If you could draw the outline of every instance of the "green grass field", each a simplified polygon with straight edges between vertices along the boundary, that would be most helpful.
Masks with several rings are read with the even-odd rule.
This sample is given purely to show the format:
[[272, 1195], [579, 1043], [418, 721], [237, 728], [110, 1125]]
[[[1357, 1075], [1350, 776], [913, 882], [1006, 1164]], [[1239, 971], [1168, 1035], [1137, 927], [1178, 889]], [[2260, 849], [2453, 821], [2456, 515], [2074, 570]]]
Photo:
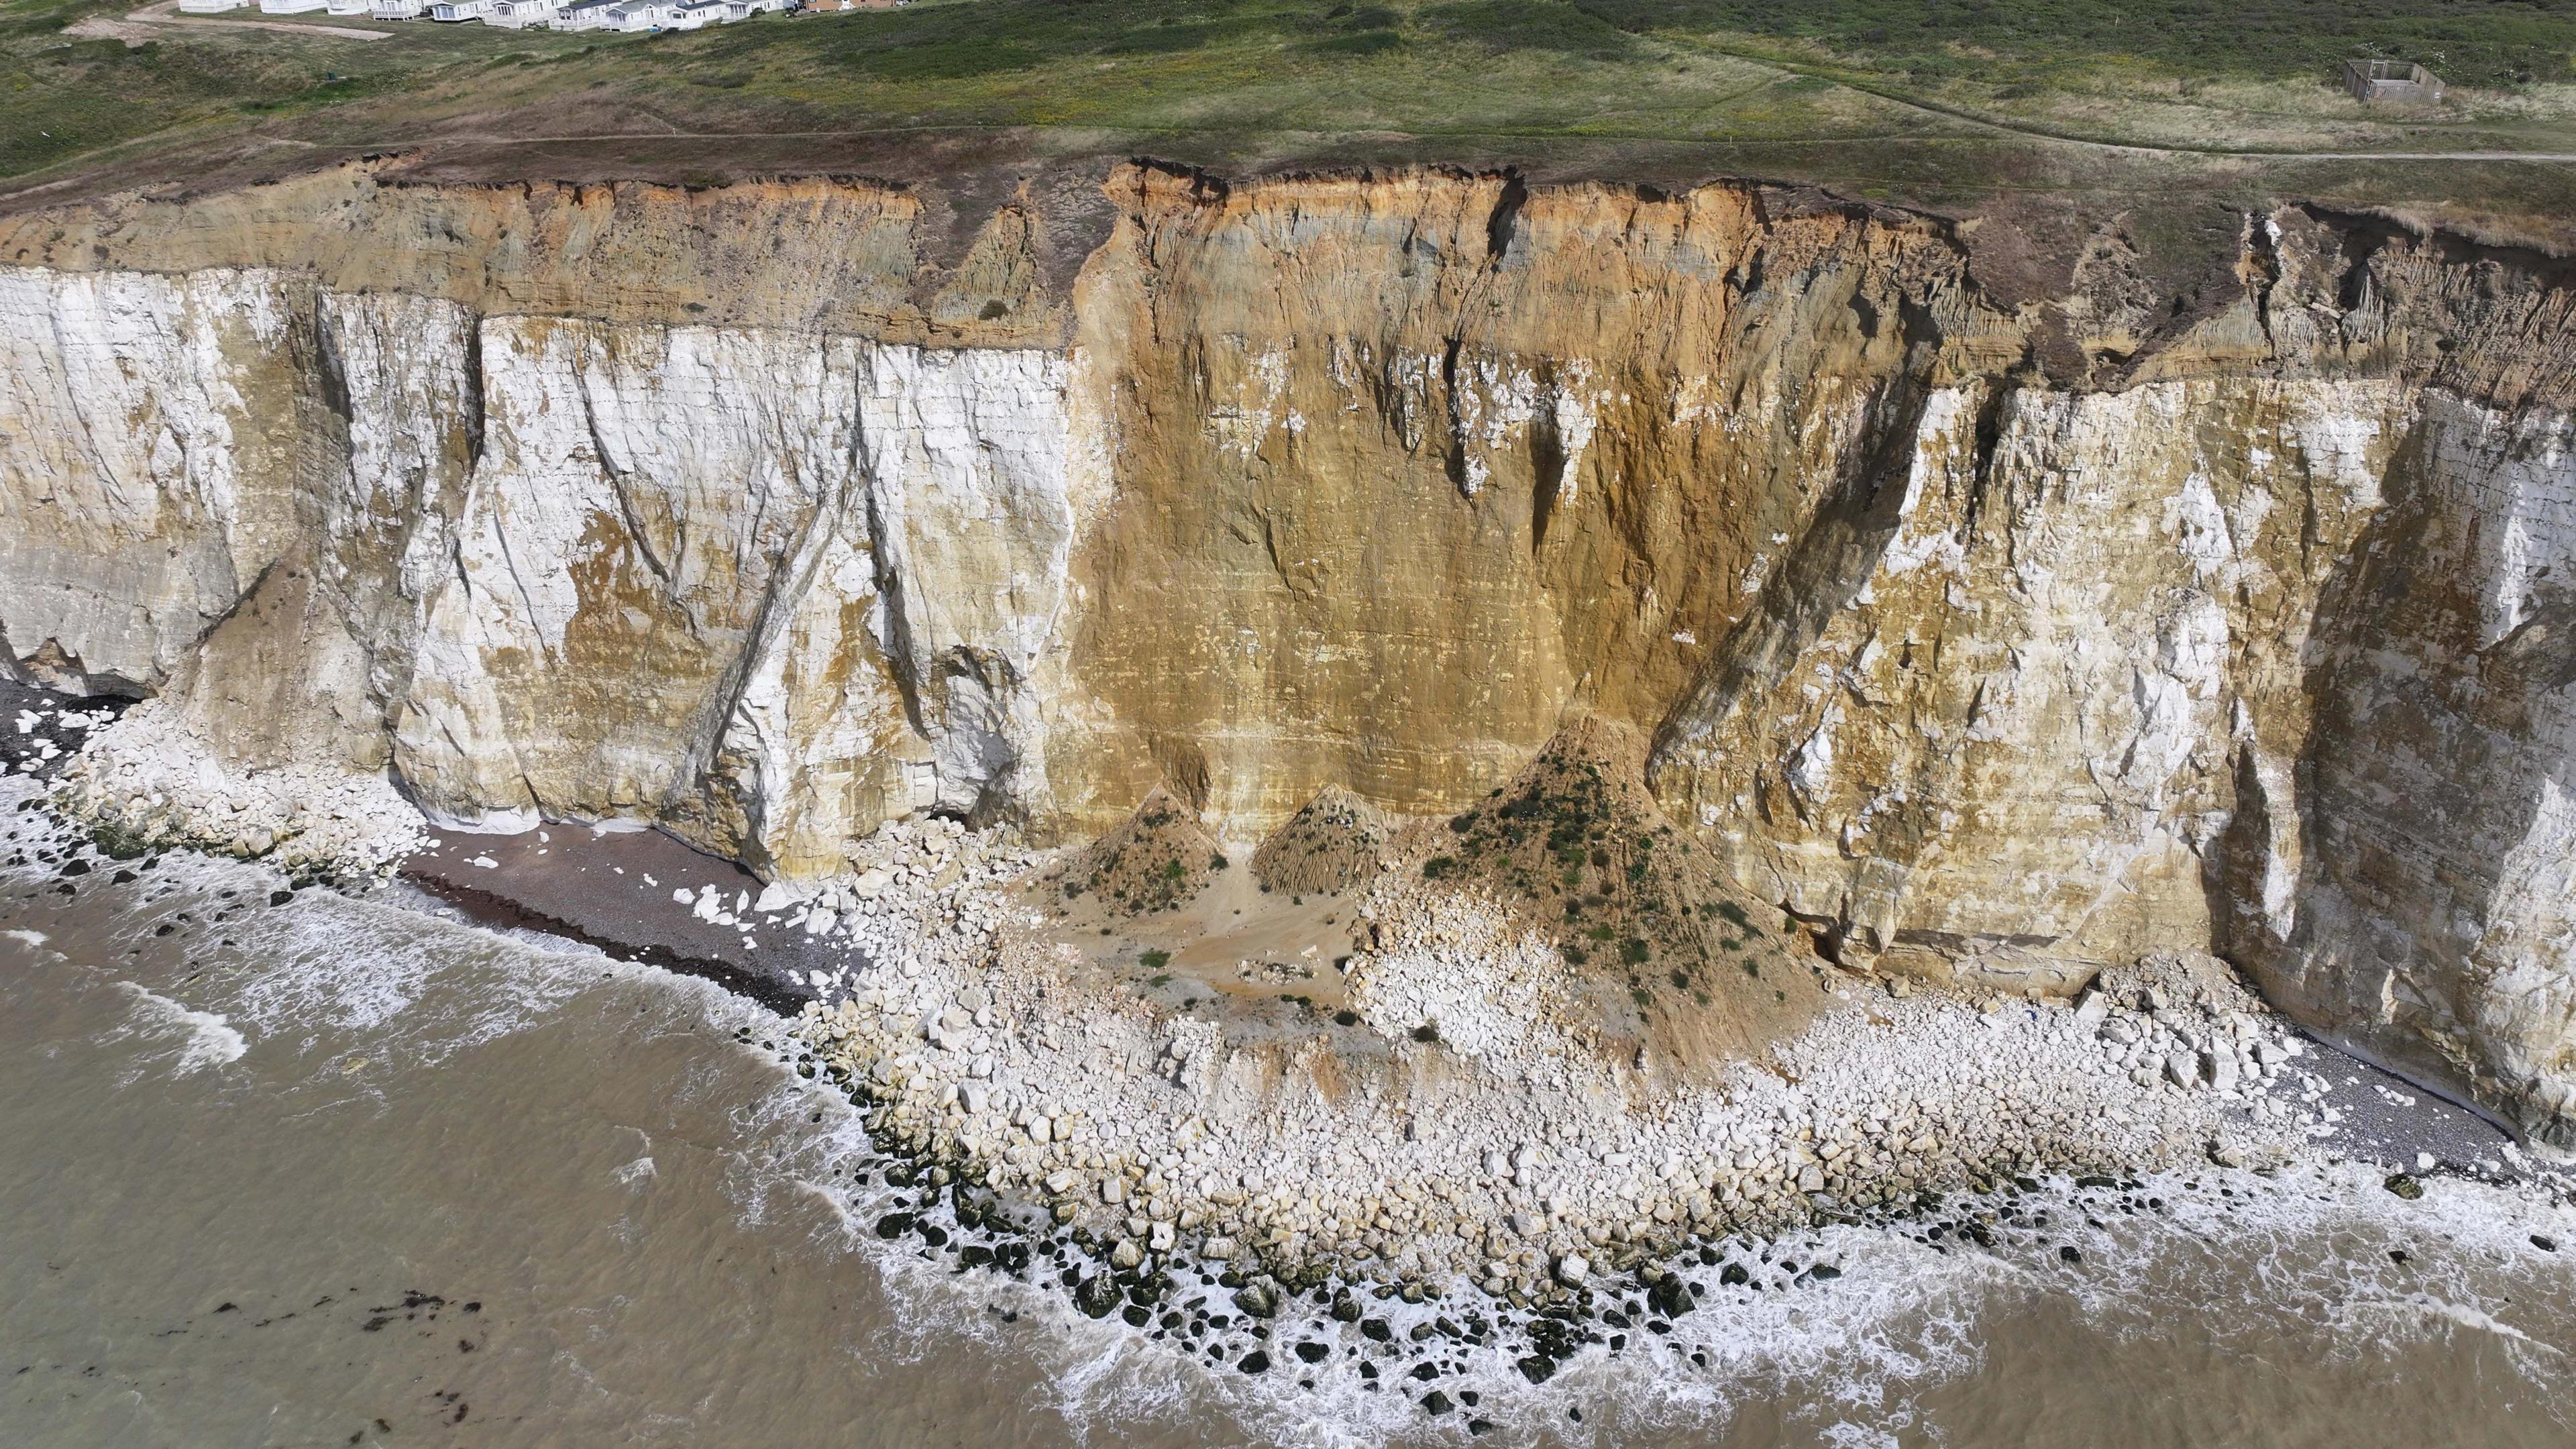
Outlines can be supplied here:
[[[402, 146], [443, 136], [581, 135], [639, 127], [678, 134], [1058, 127], [1135, 138], [1216, 138], [1272, 158], [1327, 153], [1358, 137], [1427, 157], [1525, 142], [1678, 148], [1868, 149], [1881, 169], [1904, 170], [1907, 152], [2007, 137], [2051, 144], [2110, 143], [2205, 152], [2576, 151], [2576, 0], [1420, 0], [926, 0], [902, 9], [754, 22], [662, 37], [564, 35], [409, 22], [380, 42], [292, 35], [223, 22], [143, 26], [123, 19], [132, 0], [0, 0], [0, 177], [61, 175], [210, 138], [250, 136], [326, 146]], [[2443, 107], [2407, 112], [2363, 108], [2333, 85], [2349, 56], [2420, 59], [2442, 69], [2456, 93]]]

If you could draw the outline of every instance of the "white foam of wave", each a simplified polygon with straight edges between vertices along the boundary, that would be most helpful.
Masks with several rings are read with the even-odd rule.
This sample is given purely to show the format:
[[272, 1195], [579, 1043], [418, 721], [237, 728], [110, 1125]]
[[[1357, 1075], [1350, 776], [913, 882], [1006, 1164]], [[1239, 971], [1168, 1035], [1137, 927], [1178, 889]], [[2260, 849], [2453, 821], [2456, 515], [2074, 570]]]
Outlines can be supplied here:
[[[1393, 1359], [1373, 1392], [1339, 1348], [1358, 1339], [1344, 1324], [1286, 1327], [1267, 1345], [1274, 1367], [1255, 1378], [1119, 1322], [1083, 1318], [1061, 1289], [968, 1272], [909, 1238], [883, 1243], [870, 1230], [893, 1190], [850, 1188], [849, 1164], [878, 1161], [855, 1112], [838, 1094], [779, 1072], [773, 1095], [743, 1117], [754, 1139], [794, 1145], [771, 1166], [746, 1166], [745, 1219], [762, 1220], [773, 1192], [831, 1204], [830, 1248], [867, 1259], [885, 1279], [893, 1322], [869, 1351], [912, 1360], [967, 1338], [1039, 1360], [1054, 1387], [1055, 1409], [1083, 1437], [1118, 1442], [1134, 1429], [1224, 1417], [1260, 1443], [1369, 1446], [1397, 1438], [1463, 1439], [1469, 1417], [1491, 1419], [1511, 1443], [1582, 1408], [1586, 1431], [1716, 1437], [1747, 1405], [1765, 1405], [1823, 1443], [1877, 1446], [1922, 1431], [1924, 1394], [1979, 1372], [1994, 1321], [2049, 1295], [2116, 1342], [2172, 1332], [2182, 1312], [2191, 1331], [2253, 1347], [2293, 1342], [2320, 1356], [2380, 1354], [2462, 1328], [2494, 1335], [2518, 1373], [2543, 1390], [2564, 1367], [2560, 1351], [2516, 1318], [2569, 1302], [2576, 1264], [2536, 1248], [2529, 1235], [2576, 1236], [2576, 1216], [2528, 1191], [2445, 1179], [2412, 1204], [2387, 1192], [2371, 1165], [2310, 1161], [2271, 1177], [2217, 1168], [2153, 1176], [2131, 1197], [2162, 1199], [2160, 1212], [2119, 1213], [2120, 1192], [2056, 1180], [2020, 1200], [2026, 1217], [2047, 1214], [2047, 1228], [2007, 1231], [1992, 1249], [1915, 1241], [1924, 1224], [1837, 1225], [1776, 1240], [1771, 1258], [1839, 1266], [1841, 1278], [1777, 1293], [1715, 1289], [1716, 1270], [1684, 1270], [1714, 1289], [1667, 1340], [1639, 1334], [1623, 1355], [1595, 1346], [1566, 1361], [1546, 1385], [1529, 1385], [1504, 1347], [1441, 1349], [1462, 1368], [1428, 1386], [1394, 1378], [1415, 1356]], [[1403, 1343], [1413, 1323], [1490, 1305], [1464, 1289], [1440, 1303], [1370, 1302]], [[1435, 1385], [1453, 1400], [1473, 1388], [1481, 1402], [1432, 1421], [1413, 1400]], [[1336, 1346], [1327, 1363], [1309, 1368], [1289, 1356], [1295, 1340], [1310, 1334]], [[1007, 1303], [1020, 1320], [1006, 1327], [993, 1310]]]
[[[1646, 1339], [1616, 1358], [1596, 1346], [1567, 1361], [1547, 1385], [1529, 1385], [1502, 1348], [1446, 1350], [1463, 1367], [1438, 1383], [1453, 1399], [1470, 1387], [1510, 1442], [1528, 1425], [1565, 1424], [1570, 1406], [1639, 1434], [1682, 1428], [1713, 1436], [1746, 1402], [1795, 1403], [1799, 1427], [1832, 1444], [1879, 1444], [1917, 1424], [1921, 1393], [1978, 1370], [1987, 1321], [2034, 1294], [2061, 1294], [2113, 1338], [2165, 1332], [2177, 1307], [2254, 1339], [2298, 1336], [2318, 1354], [2361, 1354], [2464, 1329], [2491, 1335], [2535, 1384], [2553, 1383], [2561, 1355], [2515, 1318], [2570, 1299], [2569, 1264], [2530, 1245], [2533, 1230], [2576, 1240], [2576, 1217], [2512, 1190], [2437, 1180], [2419, 1204], [2393, 1197], [2368, 1165], [2310, 1162], [2270, 1180], [2214, 1168], [2150, 1180], [2165, 1210], [2133, 1217], [2098, 1210], [2100, 1195], [2060, 1183], [2024, 1201], [2052, 1215], [2052, 1230], [1985, 1249], [1932, 1250], [1899, 1227], [1834, 1227], [1781, 1240], [1774, 1255], [1841, 1265], [1842, 1278], [1784, 1293], [1715, 1293], [1672, 1340]], [[1337, 1356], [1309, 1369], [1287, 1354], [1303, 1327], [1274, 1339], [1272, 1372], [1253, 1378], [1111, 1319], [1084, 1318], [1060, 1288], [973, 1272], [871, 1231], [893, 1189], [851, 1189], [850, 1165], [881, 1162], [847, 1099], [763, 1059], [772, 1089], [736, 1110], [735, 1192], [746, 1227], [764, 1223], [782, 1197], [829, 1204], [824, 1247], [867, 1260], [885, 1281], [888, 1315], [867, 1351], [892, 1360], [918, 1359], [966, 1339], [1039, 1360], [1076, 1435], [1118, 1441], [1128, 1427], [1230, 1418], [1258, 1441], [1331, 1447], [1464, 1434], [1466, 1411], [1428, 1422], [1400, 1380], [1371, 1392], [1339, 1349], [1348, 1327], [1319, 1325]], [[702, 981], [611, 961], [591, 949], [517, 940], [384, 904], [311, 894], [288, 909], [250, 908], [225, 926], [241, 945], [201, 986], [263, 1036], [360, 1034], [434, 1060], [525, 1025], [605, 975], [650, 981], [698, 1019], [778, 1032], [767, 1013]], [[191, 898], [270, 885], [259, 867], [174, 854], [162, 869]], [[241, 1035], [224, 1016], [153, 997], [190, 1026], [189, 1050], [240, 1053]], [[1455, 1294], [1447, 1304], [1371, 1303], [1398, 1330], [1483, 1299]], [[138, 936], [180, 903], [124, 906]], [[452, 971], [471, 989], [439, 992], [439, 1011], [413, 1010]], [[2069, 1272], [2055, 1261], [2058, 1244], [2078, 1246], [2084, 1266]], [[2384, 1251], [2401, 1244], [2416, 1251], [2405, 1266]]]
[[[1547, 1385], [1531, 1385], [1514, 1364], [1520, 1347], [1445, 1345], [1441, 1353], [1463, 1367], [1437, 1383], [1452, 1399], [1472, 1388], [1482, 1401], [1433, 1425], [1414, 1399], [1430, 1386], [1397, 1378], [1412, 1358], [1389, 1361], [1374, 1391], [1342, 1347], [1365, 1343], [1352, 1326], [1283, 1316], [1267, 1349], [1273, 1367], [1258, 1377], [1195, 1355], [1178, 1339], [1158, 1342], [1114, 1316], [1096, 1321], [1079, 1314], [1062, 1288], [985, 1272], [957, 1274], [952, 1258], [923, 1252], [918, 1239], [878, 1240], [872, 1228], [898, 1194], [872, 1169], [870, 1187], [852, 1188], [853, 1164], [883, 1166], [855, 1111], [839, 1093], [796, 1079], [775, 1066], [775, 1089], [741, 1119], [761, 1151], [740, 1151], [739, 1199], [747, 1226], [772, 1221], [784, 1196], [830, 1208], [824, 1249], [865, 1259], [884, 1279], [889, 1323], [867, 1345], [871, 1358], [915, 1362], [967, 1339], [1040, 1362], [1057, 1413], [1080, 1437], [1119, 1442], [1135, 1428], [1228, 1417], [1259, 1443], [1371, 1447], [1438, 1427], [1462, 1436], [1472, 1416], [1507, 1426], [1563, 1422], [1568, 1406], [1617, 1403], [1623, 1416], [1704, 1425], [1728, 1419], [1743, 1402], [1775, 1400], [1786, 1386], [1864, 1421], [1833, 1431], [1852, 1444], [1913, 1419], [1907, 1387], [1973, 1373], [1982, 1360], [1977, 1307], [2028, 1285], [2021, 1270], [1982, 1255], [1938, 1254], [1896, 1235], [1845, 1226], [1783, 1240], [1776, 1256], [1842, 1264], [1844, 1278], [1784, 1293], [1742, 1293], [1687, 1318], [1681, 1345], [1645, 1339], [1617, 1358], [1596, 1346], [1569, 1360]], [[1388, 1319], [1401, 1343], [1415, 1324], [1492, 1306], [1461, 1284], [1442, 1301], [1370, 1301], [1367, 1315]], [[1335, 1357], [1312, 1367], [1293, 1359], [1294, 1342], [1310, 1337], [1333, 1345]], [[1222, 1312], [1227, 1294], [1186, 1278], [1177, 1300], [1205, 1292]], [[1704, 1370], [1687, 1359], [1694, 1348], [1709, 1358]], [[768, 1148], [793, 1144], [772, 1163]]]
[[[528, 1027], [601, 978], [643, 976], [668, 982], [673, 990], [733, 1002], [719, 988], [652, 968], [616, 962], [589, 946], [527, 933], [492, 931], [436, 915], [429, 899], [397, 884], [360, 898], [308, 887], [283, 906], [270, 906], [269, 895], [291, 883], [265, 864], [173, 850], [132, 883], [101, 886], [100, 874], [85, 880], [81, 907], [123, 946], [147, 946], [164, 926], [183, 925], [192, 969], [176, 1009], [199, 1010], [247, 1029], [252, 1037], [296, 1053], [428, 1066]], [[13, 778], [0, 780], [0, 819], [14, 844], [52, 852], [77, 845], [79, 835], [47, 811], [14, 809], [40, 787]], [[21, 879], [47, 878], [41, 866], [0, 871]]]
[[2351, 1304], [2348, 1310], [2357, 1318], [2375, 1311], [2385, 1311], [2392, 1314], [2412, 1313], [2430, 1319], [2445, 1321], [2460, 1327], [2538, 1346], [2553, 1354], [2563, 1352], [2553, 1346], [2539, 1344], [2525, 1332], [2472, 1305], [2454, 1302], [2427, 1294], [2417, 1294], [2400, 1301]]
[[[153, 1034], [177, 1033], [181, 1037], [178, 1054], [171, 1068], [173, 1074], [184, 1075], [205, 1069], [223, 1066], [241, 1058], [247, 1051], [247, 1039], [221, 1014], [193, 1009], [134, 982], [120, 980], [112, 984], [135, 1000], [134, 1011], [143, 1031]], [[121, 1028], [118, 1035], [133, 1035], [134, 1027]]]

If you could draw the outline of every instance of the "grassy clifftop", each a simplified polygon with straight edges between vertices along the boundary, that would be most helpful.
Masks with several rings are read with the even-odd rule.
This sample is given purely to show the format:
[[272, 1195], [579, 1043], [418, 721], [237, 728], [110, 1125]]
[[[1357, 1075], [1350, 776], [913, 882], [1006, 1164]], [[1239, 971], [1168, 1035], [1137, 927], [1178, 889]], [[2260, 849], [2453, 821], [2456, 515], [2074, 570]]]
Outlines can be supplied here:
[[[131, 0], [0, 0], [0, 177], [61, 177], [214, 144], [339, 150], [576, 138], [588, 146], [672, 141], [637, 166], [828, 165], [824, 154], [724, 148], [682, 159], [686, 143], [737, 136], [831, 138], [993, 133], [1082, 136], [1081, 145], [1278, 162], [1373, 156], [1487, 161], [1573, 147], [1596, 168], [1650, 150], [1682, 169], [1790, 176], [1911, 197], [1946, 187], [2071, 185], [2062, 148], [2125, 146], [2206, 159], [2325, 153], [2576, 152], [2576, 0], [1713, 0], [925, 0], [900, 10], [756, 22], [668, 36], [561, 35], [408, 22], [371, 41], [248, 27], [253, 12], [191, 23], [128, 16]], [[2563, 213], [2562, 185], [2550, 176], [2420, 166], [2365, 174], [2356, 199], [2490, 198], [2510, 212]], [[2440, 108], [2367, 108], [2334, 87], [2339, 62], [2356, 54], [2424, 60], [2443, 70], [2456, 95]]]

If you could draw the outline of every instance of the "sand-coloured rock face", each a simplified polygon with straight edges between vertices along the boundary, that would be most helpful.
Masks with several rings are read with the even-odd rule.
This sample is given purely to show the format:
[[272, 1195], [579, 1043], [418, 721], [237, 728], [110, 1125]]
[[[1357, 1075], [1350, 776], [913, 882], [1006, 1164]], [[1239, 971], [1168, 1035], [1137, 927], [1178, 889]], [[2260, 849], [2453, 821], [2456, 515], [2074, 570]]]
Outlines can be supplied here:
[[1956, 251], [1930, 228], [1882, 225], [1838, 212], [1768, 221], [1751, 195], [1722, 187], [1664, 200], [1599, 187], [1525, 194], [1505, 177], [1404, 176], [1380, 183], [1294, 182], [1235, 190], [1141, 171], [1112, 185], [1123, 206], [1117, 230], [1086, 272], [1077, 308], [1092, 387], [1105, 399], [1114, 497], [1074, 560], [1095, 601], [1073, 633], [1072, 680], [1087, 716], [1055, 736], [1057, 808], [1071, 828], [1104, 829], [1157, 777], [1202, 791], [1205, 809], [1248, 832], [1272, 827], [1332, 783], [1396, 810], [1449, 810], [1509, 779], [1574, 707], [1651, 729], [1752, 601], [1742, 581], [1765, 570], [1844, 479], [1911, 432], [1921, 383], [1982, 337]]
[[[1677, 194], [1428, 172], [1240, 184], [1136, 166], [1106, 178], [1107, 233], [1075, 270], [1041, 213], [1017, 202], [962, 230], [923, 194], [820, 180], [721, 188], [401, 186], [357, 165], [183, 204], [134, 199], [0, 220], [0, 623], [16, 670], [58, 687], [156, 696], [98, 744], [98, 797], [160, 793], [155, 820], [220, 791], [291, 803], [314, 788], [259, 783], [290, 768], [380, 773], [440, 817], [503, 825], [551, 817], [650, 820], [789, 882], [833, 877], [880, 820], [931, 809], [1063, 841], [1116, 828], [1159, 781], [1219, 839], [1259, 839], [1330, 790], [1397, 816], [1451, 817], [1516, 776], [1571, 719], [1639, 733], [1657, 806], [1746, 898], [1790, 913], [1844, 964], [2049, 991], [2151, 950], [2220, 950], [2308, 1019], [2564, 1142], [2576, 1142], [2576, 965], [2568, 951], [2566, 552], [2576, 548], [2571, 296], [2554, 264], [2291, 207], [2246, 220], [2240, 298], [2187, 320], [2106, 242], [2078, 260], [2079, 346], [2118, 362], [2116, 391], [2051, 382], [2032, 318], [1981, 302], [1970, 244], [1940, 224], [1722, 184]], [[207, 752], [128, 790], [116, 752]]]

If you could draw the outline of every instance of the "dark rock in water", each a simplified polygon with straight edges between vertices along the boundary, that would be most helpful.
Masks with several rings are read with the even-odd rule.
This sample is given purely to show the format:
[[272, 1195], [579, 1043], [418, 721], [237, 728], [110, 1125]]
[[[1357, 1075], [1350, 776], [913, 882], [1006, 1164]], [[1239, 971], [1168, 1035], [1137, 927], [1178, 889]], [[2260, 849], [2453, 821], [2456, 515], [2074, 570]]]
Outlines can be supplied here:
[[995, 1255], [992, 1249], [979, 1245], [970, 1244], [960, 1250], [959, 1257], [961, 1264], [968, 1267], [977, 1267], [993, 1261]]
[[295, 894], [292, 890], [280, 889], [270, 892], [269, 903], [273, 906], [280, 906], [290, 903], [295, 898]]
[[919, 1234], [928, 1245], [934, 1248], [945, 1246], [949, 1240], [949, 1234], [943, 1229], [930, 1223], [921, 1223], [918, 1228]]
[[2082, 1262], [2082, 1256], [2079, 1250], [2072, 1245], [2061, 1245], [2059, 1249], [2059, 1256], [2062, 1261], [2069, 1264], [2077, 1264]]
[[1411, 1371], [1409, 1376], [1419, 1381], [1428, 1382], [1434, 1379], [1438, 1376], [1437, 1368], [1431, 1362], [1424, 1362], [1415, 1366]]
[[1729, 1263], [1720, 1274], [1720, 1284], [1727, 1286], [1741, 1286], [1750, 1282], [1750, 1274], [1744, 1265]]
[[1357, 1300], [1345, 1290], [1334, 1297], [1329, 1313], [1334, 1320], [1346, 1323], [1359, 1321], [1363, 1311]]
[[1266, 1352], [1256, 1349], [1242, 1358], [1237, 1365], [1240, 1371], [1246, 1374], [1259, 1374], [1267, 1371], [1271, 1365]]
[[1421, 1406], [1430, 1414], [1434, 1416], [1444, 1415], [1452, 1411], [1453, 1405], [1444, 1393], [1435, 1390], [1420, 1399]]
[[1132, 1327], [1145, 1328], [1151, 1324], [1152, 1316], [1149, 1310], [1141, 1306], [1131, 1304], [1122, 1311], [1122, 1319]]
[[1695, 1298], [1688, 1284], [1675, 1275], [1667, 1275], [1652, 1285], [1647, 1294], [1647, 1303], [1656, 1314], [1667, 1319], [1678, 1318], [1692, 1311], [1696, 1305]]
[[2558, 1245], [2554, 1238], [2540, 1234], [2532, 1234], [2529, 1239], [2533, 1246], [2545, 1252], [2556, 1252]]
[[1301, 1361], [1311, 1364], [1321, 1362], [1329, 1356], [1329, 1346], [1318, 1342], [1307, 1341], [1296, 1344], [1294, 1352]]
[[1278, 1310], [1278, 1296], [1262, 1282], [1254, 1281], [1234, 1294], [1231, 1301], [1246, 1314], [1256, 1318], [1268, 1318]]
[[1481, 1437], [1495, 1430], [1497, 1426], [1491, 1421], [1482, 1418], [1470, 1419], [1467, 1428], [1472, 1436]]
[[875, 1227], [876, 1235], [882, 1239], [891, 1240], [902, 1236], [912, 1230], [915, 1221], [909, 1214], [895, 1213], [881, 1218]]
[[78, 876], [90, 873], [92, 868], [86, 861], [79, 859], [73, 859], [64, 864], [59, 873], [64, 876]]
[[1839, 1268], [1826, 1264], [1816, 1264], [1809, 1271], [1809, 1276], [1815, 1281], [1821, 1282], [1834, 1280], [1842, 1276]]
[[2386, 1190], [2406, 1200], [2419, 1200], [2423, 1195], [2423, 1188], [2420, 1182], [2408, 1173], [2398, 1173], [2387, 1178], [2383, 1184]]
[[1377, 1342], [1390, 1342], [1393, 1336], [1391, 1328], [1385, 1319], [1370, 1318], [1361, 1322], [1360, 1328], [1364, 1337]]
[[2388, 1256], [2393, 1263], [2403, 1265], [2411, 1260], [2411, 1255], [2401, 1249], [2389, 1250]]
[[1076, 1289], [1075, 1296], [1077, 1307], [1088, 1316], [1095, 1319], [1104, 1318], [1120, 1306], [1121, 1294], [1116, 1284], [1104, 1273], [1083, 1281]]
[[1542, 1384], [1552, 1377], [1558, 1365], [1555, 1359], [1541, 1355], [1533, 1354], [1519, 1359], [1515, 1365], [1531, 1384]]

